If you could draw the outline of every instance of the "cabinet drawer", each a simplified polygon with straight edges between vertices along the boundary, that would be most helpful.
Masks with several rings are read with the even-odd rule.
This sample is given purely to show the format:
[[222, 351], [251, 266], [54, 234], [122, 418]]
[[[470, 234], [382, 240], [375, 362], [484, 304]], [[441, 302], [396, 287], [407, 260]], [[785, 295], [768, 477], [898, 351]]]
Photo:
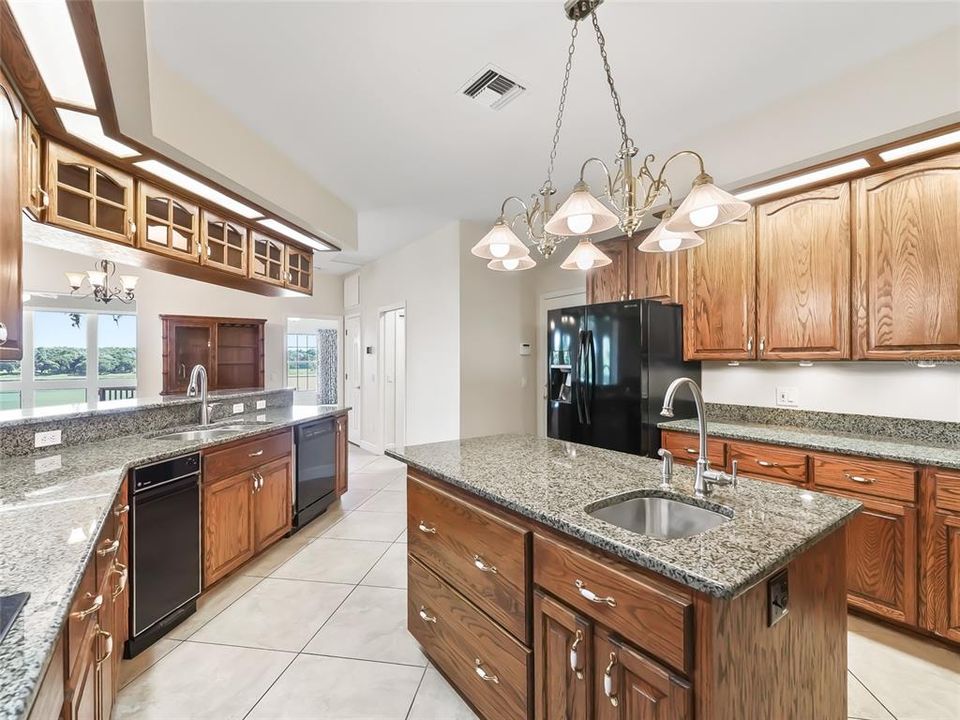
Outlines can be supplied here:
[[244, 470], [261, 465], [272, 459], [290, 455], [292, 451], [292, 435], [290, 429], [280, 433], [255, 437], [238, 444], [203, 453], [203, 482], [205, 483], [236, 474]]
[[956, 512], [960, 512], [960, 474], [956, 473], [950, 473], [943, 471], [935, 471], [930, 479], [935, 478], [936, 483], [935, 498], [936, 507], [941, 510]]
[[412, 471], [408, 477], [408, 535], [409, 551], [517, 637], [526, 641], [529, 637], [527, 619], [528, 599], [527, 592], [529, 531], [421, 480]]
[[748, 443], [732, 442], [727, 445], [728, 467], [734, 460], [738, 460], [738, 472], [748, 477], [752, 476], [801, 485], [807, 483], [807, 456], [805, 452], [776, 446]]
[[[663, 431], [661, 444], [663, 448], [671, 452], [676, 460], [680, 462], [695, 463], [699, 454], [699, 441], [698, 436], [692, 434]], [[721, 468], [725, 467], [726, 443], [722, 440], [708, 437], [707, 448], [707, 457], [711, 465], [715, 468]]]
[[408, 556], [408, 628], [436, 665], [452, 679], [454, 683], [481, 712], [484, 717], [498, 720], [512, 718], [523, 719], [528, 717], [528, 695], [531, 671], [530, 651], [505, 632], [451, 587], [414, 558]]
[[916, 502], [917, 474], [916, 469], [909, 465], [891, 462], [883, 462], [851, 457], [819, 455], [814, 455], [812, 461], [813, 481], [818, 488], [830, 488], [861, 494], [910, 502]]
[[88, 642], [98, 618], [98, 611], [105, 601], [104, 597], [97, 591], [95, 563], [90, 561], [85, 570], [70, 608], [67, 624], [66, 638], [67, 642], [67, 675], [72, 678], [78, 665], [85, 643]]
[[536, 533], [534, 537], [534, 583], [551, 593], [565, 603], [617, 631], [620, 635], [678, 670], [687, 672], [691, 664], [693, 602], [691, 596], [671, 589], [597, 554], [579, 550]]

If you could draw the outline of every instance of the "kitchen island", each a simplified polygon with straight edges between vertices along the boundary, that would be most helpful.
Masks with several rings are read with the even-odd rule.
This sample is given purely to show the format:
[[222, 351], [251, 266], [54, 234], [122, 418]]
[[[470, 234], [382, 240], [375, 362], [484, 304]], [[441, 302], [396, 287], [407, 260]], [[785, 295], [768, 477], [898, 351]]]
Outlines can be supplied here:
[[[649, 459], [531, 436], [505, 435], [409, 447], [387, 453], [408, 464], [408, 627], [434, 663], [485, 718], [730, 718], [846, 718], [846, 630], [844, 525], [861, 507], [853, 500], [743, 478], [736, 487], [717, 488], [708, 498], [693, 498], [693, 471], [677, 467], [670, 489], [661, 489], [661, 464]], [[667, 498], [722, 515], [715, 527], [683, 537], [654, 537], [599, 519], [595, 514], [623, 499]], [[646, 517], [648, 529], [655, 527], [657, 518]]]

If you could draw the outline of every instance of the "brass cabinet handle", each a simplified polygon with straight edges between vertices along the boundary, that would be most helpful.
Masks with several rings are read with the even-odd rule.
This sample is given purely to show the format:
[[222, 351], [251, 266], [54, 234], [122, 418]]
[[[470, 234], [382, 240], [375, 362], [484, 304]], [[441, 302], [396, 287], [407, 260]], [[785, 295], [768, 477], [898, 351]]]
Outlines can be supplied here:
[[418, 529], [422, 532], [429, 534], [436, 534], [437, 532], [436, 528], [425, 524], [423, 520], [418, 523]]
[[582, 597], [595, 604], [605, 604], [610, 607], [616, 607], [616, 602], [615, 598], [611, 596], [601, 597], [586, 587], [582, 580], [577, 579], [574, 584]]
[[107, 557], [105, 556], [116, 554], [119, 549], [120, 543], [119, 539], [116, 539], [109, 542], [109, 544], [97, 550], [97, 555], [100, 557]]
[[747, 346], [747, 351], [752, 353], [753, 349], [753, 344], [754, 342], [752, 334], [748, 339]]
[[579, 656], [579, 648], [584, 638], [582, 630], [578, 629], [577, 628], [574, 641], [570, 648], [569, 655], [569, 659], [571, 670], [575, 672], [577, 679], [583, 680], [584, 675], [583, 671], [580, 667]]
[[125, 514], [129, 512], [130, 508], [129, 504], [125, 504], [122, 506], [118, 506], [114, 509], [114, 513], [115, 517], [120, 517]]
[[132, 219], [128, 219], [129, 232], [128, 235], [132, 238], [136, 233], [137, 228], [136, 224]]
[[261, 456], [264, 452], [262, 448], [259, 450], [254, 452], [248, 453], [248, 457], [252, 458]]
[[765, 351], [765, 336], [761, 336], [759, 343], [759, 353], [764, 355]]
[[695, 448], [686, 447], [684, 449], [687, 454], [696, 455], [699, 453], [699, 450]]
[[77, 611], [72, 615], [78, 620], [82, 620], [91, 615], [99, 611], [103, 604], [103, 595], [97, 595], [94, 597], [89, 593], [87, 593], [87, 597], [93, 597], [93, 601], [90, 607], [85, 610]]
[[98, 627], [96, 633], [98, 637], [104, 638], [106, 646], [106, 650], [102, 657], [97, 658], [96, 663], [98, 667], [108, 659], [110, 658], [113, 652], [113, 638], [112, 634]]
[[252, 485], [251, 494], [253, 494], [257, 492], [257, 480], [256, 473], [252, 472], [250, 476], [252, 481]]
[[115, 562], [114, 565], [113, 572], [119, 574], [120, 578], [118, 583], [113, 592], [111, 597], [115, 600], [123, 593], [126, 587], [128, 579], [128, 567], [124, 564]]
[[757, 460], [757, 464], [763, 467], [779, 467], [779, 464], [775, 462], [762, 460]]
[[619, 703], [618, 698], [613, 688], [613, 670], [617, 663], [617, 658], [615, 653], [611, 652], [609, 656], [609, 662], [604, 672], [604, 693], [609, 700], [612, 706], [617, 707]]
[[851, 474], [850, 472], [845, 472], [845, 476], [850, 480], [857, 483], [862, 484], [875, 484], [876, 480], [875, 478]]
[[500, 684], [500, 681], [497, 675], [488, 673], [484, 668], [481, 659], [475, 657], [475, 671], [482, 680], [496, 684]]
[[474, 554], [473, 558], [473, 562], [476, 567], [483, 572], [494, 574], [498, 574], [498, 570], [495, 566], [487, 564], [481, 556]]
[[419, 609], [418, 613], [420, 617], [424, 622], [432, 623], [436, 624], [437, 620], [436, 616], [429, 614], [429, 613], [426, 607], [421, 605]]
[[48, 208], [50, 203], [49, 194], [44, 189], [39, 189], [40, 199], [40, 206], [43, 208]]

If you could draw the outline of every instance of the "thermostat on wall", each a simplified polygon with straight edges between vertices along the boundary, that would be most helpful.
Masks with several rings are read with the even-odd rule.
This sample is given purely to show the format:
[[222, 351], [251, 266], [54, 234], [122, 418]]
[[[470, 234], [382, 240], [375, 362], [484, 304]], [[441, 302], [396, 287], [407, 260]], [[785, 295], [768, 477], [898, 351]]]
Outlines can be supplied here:
[[520, 348], [520, 356], [529, 356], [531, 353], [531, 343], [521, 343]]
[[372, 346], [366, 346], [365, 350], [366, 354], [371, 355], [375, 354], [374, 353], [374, 347]]

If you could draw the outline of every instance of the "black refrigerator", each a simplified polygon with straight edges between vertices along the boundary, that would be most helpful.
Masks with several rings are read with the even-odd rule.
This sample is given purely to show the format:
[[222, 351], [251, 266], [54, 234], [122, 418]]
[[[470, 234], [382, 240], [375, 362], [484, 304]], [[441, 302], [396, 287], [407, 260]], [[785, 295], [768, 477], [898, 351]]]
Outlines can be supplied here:
[[[660, 432], [657, 427], [666, 389], [675, 378], [685, 376], [701, 383], [700, 363], [683, 360], [682, 306], [647, 300], [634, 300], [560, 309], [548, 313], [548, 382], [547, 433], [549, 437], [615, 450], [654, 457], [660, 447]], [[676, 398], [674, 420], [697, 416], [694, 403], [686, 390], [681, 389]]]

